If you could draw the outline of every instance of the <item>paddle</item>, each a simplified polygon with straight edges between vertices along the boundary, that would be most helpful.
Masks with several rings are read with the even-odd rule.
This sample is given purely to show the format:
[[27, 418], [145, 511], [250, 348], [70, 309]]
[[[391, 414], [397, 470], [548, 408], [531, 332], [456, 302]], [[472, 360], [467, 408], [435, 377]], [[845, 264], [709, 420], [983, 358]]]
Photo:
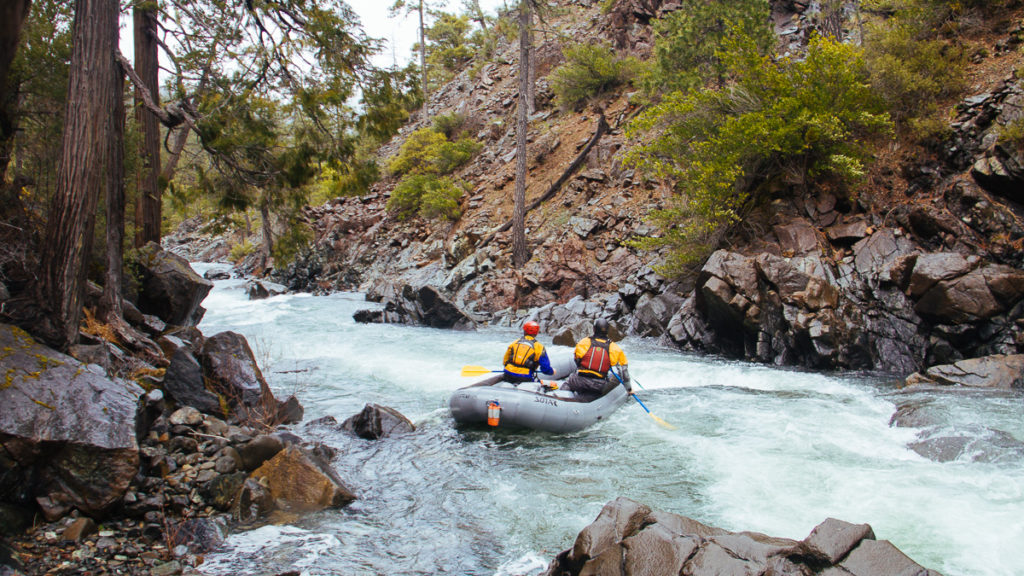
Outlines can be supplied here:
[[461, 376], [480, 376], [491, 373], [503, 372], [503, 370], [493, 370], [480, 366], [476, 366], [468, 365], [463, 367], [461, 372]]
[[[648, 415], [657, 423], [663, 427], [670, 430], [676, 430], [677, 428], [659, 417], [653, 414], [639, 398], [634, 392], [630, 392], [630, 396], [632, 396]], [[609, 370], [619, 381], [624, 387], [625, 385], [621, 377], [613, 370]]]

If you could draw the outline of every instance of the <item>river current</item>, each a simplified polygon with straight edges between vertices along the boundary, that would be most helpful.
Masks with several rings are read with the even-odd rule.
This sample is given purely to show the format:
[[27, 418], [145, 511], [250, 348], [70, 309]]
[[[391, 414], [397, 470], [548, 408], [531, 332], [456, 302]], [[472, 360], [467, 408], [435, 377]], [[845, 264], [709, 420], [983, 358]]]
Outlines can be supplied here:
[[[651, 412], [678, 429], [663, 429], [632, 400], [605, 421], [576, 434], [511, 433], [457, 429], [446, 408], [450, 392], [475, 380], [459, 376], [463, 365], [481, 365], [498, 370], [505, 347], [520, 334], [504, 327], [463, 332], [394, 325], [356, 324], [351, 316], [356, 310], [375, 307], [356, 293], [316, 296], [293, 294], [249, 302], [242, 280], [220, 280], [203, 304], [208, 310], [199, 328], [208, 336], [228, 329], [246, 335], [277, 397], [296, 394], [305, 408], [305, 423], [328, 414], [343, 422], [370, 402], [393, 407], [414, 421], [415, 433], [370, 442], [321, 428], [296, 425], [292, 430], [307, 439], [321, 441], [339, 450], [333, 466], [359, 499], [347, 507], [307, 516], [294, 525], [264, 527], [231, 535], [222, 551], [208, 555], [199, 569], [209, 575], [274, 574], [297, 569], [303, 574], [373, 575], [454, 574], [507, 576], [539, 574], [557, 553], [572, 546], [576, 533], [595, 519], [604, 504], [620, 496], [732, 531], [753, 531], [800, 540], [827, 517], [871, 525], [878, 539], [888, 540], [921, 565], [949, 576], [1004, 576], [1024, 574], [1024, 396], [1020, 393], [900, 392], [895, 379], [858, 375], [808, 373], [682, 354], [647, 340], [624, 339], [635, 390]], [[946, 438], [963, 448], [955, 458], [926, 458], [910, 447], [925, 438]], [[914, 404], [916, 428], [889, 425], [898, 405]], [[543, 332], [539, 338], [552, 356], [571, 357], [571, 348], [553, 345]]]

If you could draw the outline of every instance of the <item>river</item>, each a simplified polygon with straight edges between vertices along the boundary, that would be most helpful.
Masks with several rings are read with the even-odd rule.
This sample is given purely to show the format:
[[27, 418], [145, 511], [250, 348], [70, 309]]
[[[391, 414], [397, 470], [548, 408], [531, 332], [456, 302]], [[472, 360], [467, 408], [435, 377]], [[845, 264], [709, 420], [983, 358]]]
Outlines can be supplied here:
[[[359, 499], [343, 509], [320, 512], [289, 526], [270, 526], [231, 535], [222, 551], [207, 556], [199, 570], [208, 575], [275, 574], [294, 569], [306, 574], [373, 575], [462, 574], [506, 576], [539, 574], [559, 551], [571, 547], [577, 532], [594, 520], [604, 504], [620, 496], [725, 529], [801, 539], [827, 517], [871, 525], [878, 539], [889, 540], [919, 564], [950, 576], [1004, 576], [1024, 574], [1024, 423], [1021, 393], [904, 392], [897, 389], [895, 379], [795, 371], [683, 354], [646, 340], [623, 340], [638, 395], [652, 412], [678, 429], [663, 429], [633, 401], [600, 424], [575, 434], [511, 433], [456, 429], [446, 407], [450, 392], [475, 380], [459, 377], [462, 365], [498, 367], [505, 348], [519, 333], [498, 327], [462, 332], [405, 326], [356, 324], [351, 317], [356, 310], [373, 307], [358, 294], [282, 295], [259, 301], [247, 301], [242, 280], [218, 281], [204, 303], [207, 313], [199, 327], [207, 336], [227, 329], [245, 334], [278, 398], [295, 393], [305, 408], [305, 422], [330, 414], [340, 422], [372, 403], [393, 407], [415, 422], [416, 433], [372, 442], [301, 424], [293, 428], [299, 435], [338, 448], [334, 466]], [[922, 436], [950, 437], [964, 446], [958, 458], [941, 462], [921, 456], [909, 447]], [[917, 421], [928, 422], [927, 429], [889, 426], [897, 405], [915, 403]], [[552, 356], [571, 356], [569, 347], [548, 346]]]

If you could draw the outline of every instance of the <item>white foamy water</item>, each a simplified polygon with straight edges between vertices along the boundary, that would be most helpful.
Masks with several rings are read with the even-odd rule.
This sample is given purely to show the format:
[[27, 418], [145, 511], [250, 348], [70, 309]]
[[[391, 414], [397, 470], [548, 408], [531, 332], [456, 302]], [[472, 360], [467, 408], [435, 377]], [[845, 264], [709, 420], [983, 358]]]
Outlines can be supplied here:
[[[306, 410], [306, 422], [329, 414], [341, 422], [371, 402], [394, 407], [416, 423], [416, 433], [373, 442], [299, 424], [294, 431], [308, 439], [320, 440], [340, 450], [333, 465], [360, 498], [344, 509], [314, 514], [294, 526], [268, 528], [232, 535], [223, 551], [210, 555], [200, 569], [207, 574], [275, 574], [291, 569], [307, 574], [468, 574], [507, 576], [538, 573], [592, 521], [605, 503], [620, 496], [733, 531], [750, 530], [800, 540], [827, 517], [871, 525], [879, 539], [889, 540], [918, 563], [949, 576], [1004, 576], [1024, 574], [1024, 424], [1021, 394], [901, 393], [887, 379], [809, 373], [684, 355], [646, 341], [624, 340], [637, 393], [654, 414], [678, 427], [665, 430], [632, 401], [606, 421], [577, 434], [503, 433], [455, 428], [446, 408], [451, 391], [474, 380], [458, 376], [463, 364], [498, 368], [506, 345], [519, 334], [501, 328], [462, 332], [389, 325], [360, 325], [352, 320], [353, 311], [376, 306], [356, 294], [278, 296], [263, 301], [246, 301], [240, 280], [221, 281], [203, 304], [209, 310], [200, 327], [207, 336], [228, 329], [246, 335], [278, 397], [296, 392]], [[970, 446], [959, 457], [940, 463], [909, 448], [920, 436], [960, 439]], [[927, 428], [889, 426], [896, 407], [911, 402]], [[551, 355], [571, 355], [570, 348], [552, 346]]]

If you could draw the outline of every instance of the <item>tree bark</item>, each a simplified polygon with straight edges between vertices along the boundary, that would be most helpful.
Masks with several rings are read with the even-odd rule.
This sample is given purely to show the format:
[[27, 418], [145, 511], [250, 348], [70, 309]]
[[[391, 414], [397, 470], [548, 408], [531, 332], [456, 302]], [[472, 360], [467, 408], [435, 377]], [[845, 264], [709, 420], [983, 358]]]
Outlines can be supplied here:
[[[528, 53], [527, 64], [528, 78], [526, 95], [527, 109], [527, 114], [532, 115], [536, 110], [536, 53], [532, 10], [527, 11], [528, 20], [526, 24], [528, 31]], [[526, 0], [527, 4], [533, 0]]]
[[175, 175], [177, 165], [190, 133], [190, 129], [186, 126], [175, 132], [173, 140], [169, 150], [169, 155], [164, 163], [163, 167], [160, 174], [160, 186], [161, 192], [167, 188]]
[[261, 224], [262, 236], [262, 251], [263, 255], [261, 268], [266, 269], [270, 264], [273, 252], [273, 236], [268, 198], [265, 197], [261, 199], [259, 208], [262, 222]]
[[77, 0], [75, 10], [73, 44], [64, 131], [55, 193], [50, 209], [41, 255], [40, 304], [46, 312], [48, 330], [44, 337], [51, 345], [63, 350], [77, 341], [84, 289], [86, 266], [92, 245], [94, 216], [102, 184], [107, 144], [110, 138], [110, 112], [114, 105], [113, 78], [117, 73], [115, 55], [118, 38], [118, 0]]
[[[135, 246], [139, 248], [151, 241], [159, 243], [161, 235], [161, 187], [159, 182], [160, 170], [160, 121], [148, 108], [140, 88], [135, 89], [135, 116], [141, 132], [138, 151], [141, 164], [137, 176], [137, 195], [135, 222]], [[153, 105], [159, 106], [157, 18], [153, 9], [141, 3], [136, 3], [133, 10], [135, 69], [144, 86], [148, 89]]]
[[14, 99], [13, 95], [7, 93], [7, 83], [9, 71], [16, 54], [21, 30], [30, 10], [31, 0], [6, 0], [0, 3], [0, 184], [4, 181], [6, 170], [11, 158], [11, 143], [14, 133], [14, 123], [11, 118], [9, 106]]
[[516, 133], [516, 157], [512, 245], [513, 255], [513, 267], [522, 268], [529, 259], [525, 235], [525, 213], [526, 167], [528, 116], [529, 53], [529, 31], [531, 19], [529, 0], [521, 0], [519, 17], [520, 33], [520, 57]]
[[427, 107], [429, 99], [427, 67], [426, 64], [426, 51], [425, 20], [425, 0], [419, 0], [418, 8], [419, 14], [420, 57], [422, 89], [423, 95], [423, 118], [427, 119]]
[[107, 178], [105, 187], [106, 221], [106, 249], [107, 263], [103, 294], [100, 300], [97, 315], [109, 324], [122, 321], [123, 312], [121, 304], [123, 291], [122, 286], [125, 225], [125, 209], [126, 205], [124, 175], [124, 133], [125, 129], [124, 78], [122, 74], [118, 73], [111, 88], [118, 96], [114, 101], [110, 119], [111, 133], [108, 141]]

